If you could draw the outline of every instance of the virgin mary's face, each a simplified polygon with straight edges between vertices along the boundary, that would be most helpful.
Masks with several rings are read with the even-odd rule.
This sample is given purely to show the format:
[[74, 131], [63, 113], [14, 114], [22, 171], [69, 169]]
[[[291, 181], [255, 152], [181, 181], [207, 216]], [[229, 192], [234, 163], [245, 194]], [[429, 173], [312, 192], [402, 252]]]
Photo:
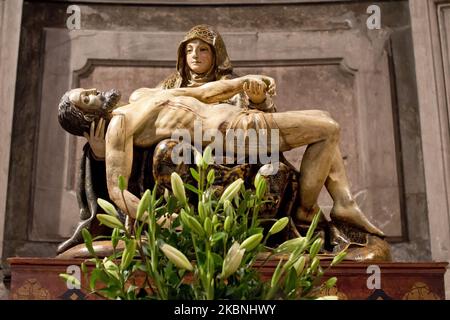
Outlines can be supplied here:
[[212, 50], [210, 46], [205, 42], [199, 39], [195, 39], [190, 41], [186, 44], [185, 51], [187, 64], [190, 69], [194, 72], [198, 74], [202, 74], [208, 72], [212, 66], [214, 58]]

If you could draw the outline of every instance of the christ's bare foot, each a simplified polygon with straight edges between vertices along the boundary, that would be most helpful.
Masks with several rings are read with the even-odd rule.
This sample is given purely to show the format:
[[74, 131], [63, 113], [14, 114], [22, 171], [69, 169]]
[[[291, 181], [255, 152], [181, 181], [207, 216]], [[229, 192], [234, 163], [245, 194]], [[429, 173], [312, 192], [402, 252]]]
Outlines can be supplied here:
[[383, 237], [385, 236], [383, 232], [372, 224], [366, 217], [359, 208], [356, 203], [346, 206], [342, 206], [335, 204], [330, 214], [331, 221], [337, 221], [344, 222], [363, 230], [369, 233]]
[[[310, 224], [312, 221], [315, 215], [316, 214], [320, 211], [320, 207], [316, 204], [311, 209], [307, 210], [301, 207], [298, 208], [296, 214], [296, 222]], [[319, 222], [319, 223], [326, 222], [325, 216], [321, 212], [321, 216]]]

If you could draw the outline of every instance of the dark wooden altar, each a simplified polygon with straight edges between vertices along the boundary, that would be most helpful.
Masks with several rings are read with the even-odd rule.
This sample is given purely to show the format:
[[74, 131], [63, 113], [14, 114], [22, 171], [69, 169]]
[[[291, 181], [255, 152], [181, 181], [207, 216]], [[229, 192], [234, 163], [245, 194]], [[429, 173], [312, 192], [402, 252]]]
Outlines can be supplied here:
[[[419, 262], [415, 263], [383, 262], [360, 263], [354, 262], [343, 262], [327, 271], [327, 277], [335, 276], [339, 278], [336, 286], [321, 294], [326, 295], [337, 295], [339, 299], [354, 300], [376, 299], [381, 300], [391, 299], [406, 300], [428, 300], [445, 299], [444, 275], [446, 270], [447, 263], [437, 262]], [[65, 282], [57, 275], [67, 272], [68, 266], [77, 269], [83, 260], [78, 259], [70, 260], [47, 258], [12, 258], [8, 259], [11, 268], [11, 284], [10, 299], [16, 300], [21, 299], [70, 299], [74, 300], [85, 299], [98, 299], [93, 295], [87, 295], [85, 290], [68, 287]], [[270, 277], [278, 261], [268, 261], [261, 269], [263, 278]], [[378, 266], [381, 270], [379, 287], [373, 279], [373, 267], [368, 267], [372, 265]], [[82, 276], [82, 287], [87, 286]], [[326, 267], [327, 261], [322, 265]]]

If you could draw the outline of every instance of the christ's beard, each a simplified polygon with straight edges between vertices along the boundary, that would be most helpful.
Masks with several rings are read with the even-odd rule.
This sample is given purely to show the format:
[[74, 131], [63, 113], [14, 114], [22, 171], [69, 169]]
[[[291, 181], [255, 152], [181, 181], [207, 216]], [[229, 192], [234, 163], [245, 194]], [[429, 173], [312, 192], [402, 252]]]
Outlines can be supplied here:
[[101, 108], [103, 112], [108, 113], [112, 111], [117, 105], [121, 98], [121, 94], [118, 90], [114, 89], [110, 90], [101, 94], [104, 99], [104, 102]]

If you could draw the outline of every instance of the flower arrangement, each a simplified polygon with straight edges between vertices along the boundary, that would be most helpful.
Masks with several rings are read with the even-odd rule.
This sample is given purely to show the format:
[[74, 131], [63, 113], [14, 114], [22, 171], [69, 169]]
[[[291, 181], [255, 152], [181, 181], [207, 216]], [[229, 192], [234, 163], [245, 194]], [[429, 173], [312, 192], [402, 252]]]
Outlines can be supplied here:
[[[315, 232], [321, 213], [316, 214], [305, 236], [288, 240], [274, 248], [267, 247], [266, 243], [269, 237], [280, 232], [289, 225], [289, 217], [284, 217], [274, 222], [266, 235], [258, 214], [263, 202], [267, 187], [265, 178], [257, 174], [254, 183], [254, 191], [245, 188], [243, 179], [238, 179], [228, 186], [219, 197], [212, 188], [215, 178], [215, 171], [208, 166], [212, 163], [211, 149], [207, 146], [203, 155], [197, 154], [195, 159], [196, 169], [191, 168], [191, 174], [198, 185], [184, 184], [180, 176], [174, 172], [171, 176], [172, 195], [166, 189], [163, 196], [157, 198], [157, 189], [147, 190], [141, 198], [134, 223], [126, 227], [118, 217], [118, 212], [112, 204], [100, 198], [98, 203], [106, 213], [96, 215], [100, 222], [113, 229], [110, 239], [114, 250], [110, 257], [98, 258], [92, 246], [93, 240], [87, 229], [82, 230], [85, 244], [93, 258], [86, 260], [96, 266], [88, 273], [86, 264], [82, 263], [82, 271], [89, 280], [90, 292], [109, 299], [306, 299], [315, 298], [322, 287], [332, 288], [337, 280], [334, 276], [323, 282], [324, 271], [321, 266], [318, 254], [323, 245], [323, 240]], [[263, 255], [268, 259], [272, 257], [279, 258], [279, 262], [269, 281], [261, 281], [261, 276], [254, 264]], [[335, 256], [329, 266], [334, 266], [344, 259], [345, 251]], [[186, 196], [186, 188], [198, 197], [195, 205]], [[136, 284], [135, 275], [139, 272], [145, 276], [142, 284]], [[122, 192], [127, 188], [121, 176], [118, 183]], [[61, 274], [65, 280], [77, 282], [71, 275]], [[117, 250], [119, 242], [124, 249]]]

